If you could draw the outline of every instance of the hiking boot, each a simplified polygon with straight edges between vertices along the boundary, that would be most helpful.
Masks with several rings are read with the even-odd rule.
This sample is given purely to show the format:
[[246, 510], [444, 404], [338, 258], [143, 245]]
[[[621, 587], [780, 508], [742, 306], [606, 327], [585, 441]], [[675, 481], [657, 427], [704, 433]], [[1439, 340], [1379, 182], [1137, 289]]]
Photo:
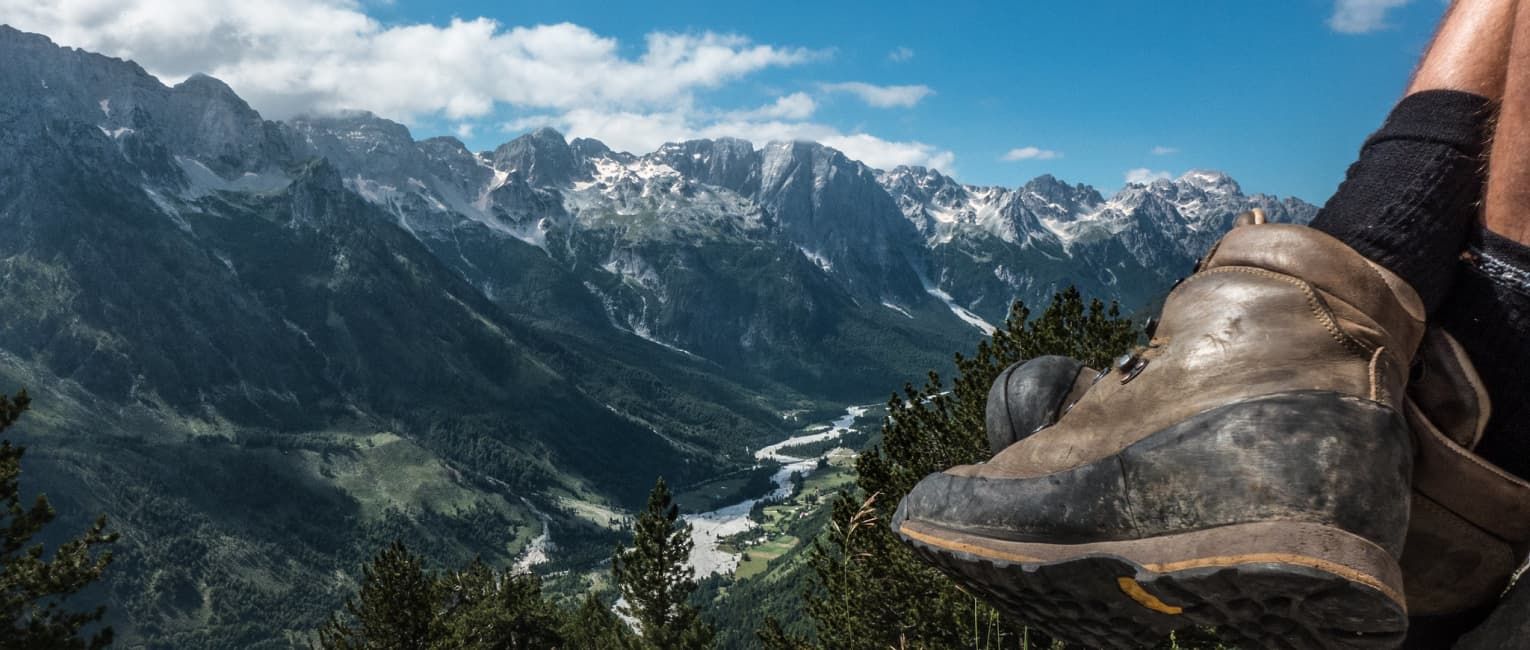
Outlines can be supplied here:
[[[1429, 328], [1419, 348], [1406, 392], [1405, 414], [1416, 448], [1409, 526], [1400, 563], [1409, 614], [1415, 624], [1443, 630], [1478, 621], [1495, 603], [1530, 550], [1530, 483], [1509, 474], [1472, 453], [1488, 421], [1491, 406], [1484, 386], [1460, 345], [1442, 329]], [[993, 384], [987, 403], [987, 433], [994, 454], [1053, 423], [1092, 386], [1096, 372], [1076, 359], [1049, 355], [1018, 363], [1002, 371]]]
[[1530, 550], [1530, 483], [1508, 473], [1471, 452], [1480, 439], [1490, 413], [1490, 403], [1482, 383], [1460, 345], [1443, 330], [1431, 329], [1419, 350], [1414, 379], [1409, 383], [1406, 414], [1417, 449], [1414, 471], [1411, 519], [1401, 563], [1410, 614], [1417, 616], [1446, 616], [1483, 609], [1496, 603]]
[[1130, 647], [1190, 626], [1217, 626], [1230, 641], [1270, 647], [1392, 647], [1402, 640], [1408, 622], [1399, 562], [1407, 528], [1413, 451], [1402, 407], [1407, 370], [1424, 329], [1422, 304], [1404, 281], [1325, 234], [1297, 225], [1259, 224], [1236, 228], [1215, 247], [1197, 271], [1169, 293], [1150, 345], [1089, 378], [1076, 369], [1067, 389], [1054, 388], [1056, 424], [1018, 418], [1002, 424], [1013, 431], [1039, 427], [983, 464], [955, 467], [925, 478], [903, 499], [892, 528], [920, 553], [1009, 614], [1059, 638], [1096, 647]]

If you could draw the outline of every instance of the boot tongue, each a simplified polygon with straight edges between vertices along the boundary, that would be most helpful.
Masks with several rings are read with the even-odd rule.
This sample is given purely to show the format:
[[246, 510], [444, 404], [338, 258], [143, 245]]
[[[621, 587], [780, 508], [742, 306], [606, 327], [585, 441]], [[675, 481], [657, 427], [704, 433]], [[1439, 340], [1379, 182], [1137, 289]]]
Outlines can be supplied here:
[[1344, 302], [1373, 319], [1384, 329], [1404, 360], [1411, 358], [1423, 334], [1425, 311], [1417, 292], [1397, 275], [1372, 262], [1330, 235], [1308, 227], [1289, 224], [1251, 224], [1231, 230], [1216, 246], [1204, 264], [1203, 269], [1231, 266], [1254, 267], [1302, 279], [1329, 296]]
[[1438, 328], [1429, 328], [1419, 348], [1416, 364], [1418, 368], [1407, 388], [1407, 394], [1420, 410], [1443, 434], [1462, 447], [1469, 450], [1475, 447], [1487, 422], [1491, 409], [1489, 399], [1483, 383], [1462, 348], [1449, 334]]

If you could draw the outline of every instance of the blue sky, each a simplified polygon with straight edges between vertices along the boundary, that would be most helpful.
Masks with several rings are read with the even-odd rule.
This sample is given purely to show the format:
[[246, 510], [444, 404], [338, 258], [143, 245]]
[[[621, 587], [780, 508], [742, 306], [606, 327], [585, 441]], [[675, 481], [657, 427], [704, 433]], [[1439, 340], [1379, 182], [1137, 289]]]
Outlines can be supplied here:
[[545, 123], [640, 153], [667, 139], [732, 134], [759, 141], [795, 137], [820, 139], [879, 166], [913, 162], [938, 166], [969, 183], [1015, 185], [1044, 172], [1114, 191], [1133, 169], [1138, 177], [1204, 167], [1227, 171], [1248, 189], [1321, 201], [1333, 191], [1360, 142], [1395, 101], [1445, 5], [1439, 0], [1293, 0], [1277, 2], [1017, 2], [743, 3], [676, 1], [660, 3], [556, 2], [279, 0], [258, 8], [230, 0], [185, 4], [168, 0], [73, 0], [54, 9], [25, 0], [0, 0], [0, 16], [64, 43], [135, 59], [170, 84], [197, 70], [221, 77], [270, 117], [361, 107], [409, 124], [417, 138], [456, 133], [473, 149], [489, 149], [526, 129]]

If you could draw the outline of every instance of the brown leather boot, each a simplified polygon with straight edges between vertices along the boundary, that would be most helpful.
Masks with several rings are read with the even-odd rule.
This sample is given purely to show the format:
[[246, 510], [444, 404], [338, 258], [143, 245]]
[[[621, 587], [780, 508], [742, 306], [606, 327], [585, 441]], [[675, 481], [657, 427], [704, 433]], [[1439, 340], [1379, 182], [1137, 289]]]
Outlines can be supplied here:
[[920, 552], [1011, 615], [1061, 638], [1096, 647], [1131, 647], [1187, 626], [1217, 626], [1245, 646], [1390, 647], [1400, 642], [1408, 624], [1399, 561], [1407, 528], [1413, 451], [1402, 408], [1406, 372], [1423, 331], [1423, 306], [1406, 283], [1325, 234], [1299, 226], [1267, 224], [1236, 228], [1166, 300], [1157, 332], [1146, 351], [1124, 357], [1058, 419], [983, 464], [957, 467], [925, 478], [901, 503], [892, 527]]
[[1530, 550], [1530, 483], [1509, 474], [1471, 452], [1479, 440], [1491, 412], [1487, 393], [1461, 346], [1442, 330], [1430, 329], [1419, 349], [1416, 376], [1408, 385], [1407, 419], [1413, 432], [1417, 453], [1414, 472], [1411, 518], [1401, 562], [1410, 615], [1423, 617], [1446, 616], [1485, 608], [1495, 603]]
[[[1411, 647], [1448, 647], [1453, 639], [1486, 616], [1530, 551], [1530, 483], [1508, 474], [1469, 451], [1479, 441], [1491, 411], [1487, 392], [1464, 351], [1443, 329], [1428, 329], [1414, 361], [1405, 408], [1416, 451], [1409, 526], [1400, 563], [1409, 615]], [[1074, 359], [1053, 356], [1031, 359], [1005, 369], [994, 381], [987, 403], [987, 434], [994, 454], [1052, 424], [1092, 387], [1097, 372]], [[1415, 642], [1426, 638], [1440, 642]]]

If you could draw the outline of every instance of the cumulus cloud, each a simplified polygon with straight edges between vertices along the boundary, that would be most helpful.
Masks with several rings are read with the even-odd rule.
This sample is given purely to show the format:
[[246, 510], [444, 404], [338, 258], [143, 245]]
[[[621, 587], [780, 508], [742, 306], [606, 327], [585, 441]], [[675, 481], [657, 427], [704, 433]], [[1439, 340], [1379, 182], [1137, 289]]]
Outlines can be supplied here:
[[822, 55], [811, 50], [753, 43], [739, 35], [711, 33], [649, 33], [636, 57], [624, 56], [618, 42], [571, 23], [508, 28], [489, 18], [454, 19], [446, 25], [416, 24], [386, 25], [364, 14], [352, 0], [210, 0], [188, 4], [177, 0], [70, 0], [42, 3], [31, 0], [0, 0], [0, 12], [14, 27], [46, 34], [61, 43], [132, 59], [170, 84], [199, 71], [225, 80], [261, 112], [278, 118], [301, 112], [364, 108], [404, 122], [424, 114], [441, 114], [452, 120], [488, 115], [498, 103], [537, 108], [674, 106], [691, 100], [695, 92], [719, 86], [763, 69], [801, 64]]
[[[507, 26], [489, 18], [455, 19], [446, 24], [386, 24], [367, 15], [357, 0], [202, 0], [191, 4], [178, 0], [0, 0], [0, 17], [16, 28], [46, 34], [58, 43], [131, 59], [169, 84], [201, 71], [223, 80], [268, 118], [362, 108], [408, 124], [428, 118], [467, 140], [497, 121], [508, 132], [551, 124], [572, 136], [598, 138], [618, 149], [646, 153], [664, 142], [699, 137], [737, 136], [756, 142], [802, 139], [822, 142], [876, 167], [918, 163], [951, 172], [953, 153], [921, 142], [885, 140], [859, 130], [847, 131], [811, 120], [818, 107], [812, 94], [795, 91], [756, 108], [730, 109], [706, 105], [707, 92], [764, 71], [825, 60], [828, 53], [797, 47], [755, 43], [741, 35], [709, 32], [649, 33], [636, 48], [574, 24]], [[911, 106], [932, 92], [926, 87], [836, 83], [829, 91], [854, 93], [873, 106]]]
[[915, 53], [911, 48], [904, 46], [899, 46], [888, 53], [888, 59], [893, 62], [900, 63], [908, 61], [913, 58]]
[[1010, 150], [1002, 156], [1002, 160], [1007, 161], [1036, 160], [1050, 160], [1062, 157], [1061, 153], [1056, 151], [1044, 149], [1033, 146], [1024, 146], [1026, 147], [1016, 148]]
[[1159, 145], [1154, 147], [1150, 150], [1150, 154], [1157, 156], [1171, 155], [1179, 152], [1178, 148], [1169, 146]]
[[870, 106], [881, 108], [904, 107], [912, 107], [924, 98], [934, 93], [933, 89], [923, 85], [900, 85], [880, 86], [863, 82], [822, 83], [821, 88], [827, 92], [839, 92], [854, 95]]
[[617, 150], [636, 152], [652, 151], [664, 143], [702, 138], [736, 137], [751, 141], [757, 146], [776, 141], [816, 141], [839, 150], [848, 156], [875, 168], [888, 169], [901, 165], [927, 166], [954, 175], [955, 154], [950, 151], [917, 141], [891, 141], [863, 132], [846, 132], [832, 126], [812, 121], [783, 119], [762, 119], [746, 113], [702, 114], [686, 110], [647, 112], [576, 109], [564, 113], [526, 116], [503, 124], [506, 132], [520, 132], [543, 126], [553, 126], [571, 137], [590, 137], [598, 139]]
[[1125, 182], [1137, 184], [1149, 184], [1157, 180], [1166, 180], [1172, 178], [1172, 174], [1166, 171], [1155, 171], [1148, 168], [1135, 168], [1124, 172]]
[[816, 111], [817, 105], [815, 100], [806, 93], [798, 92], [778, 98], [774, 103], [756, 109], [732, 112], [727, 114], [734, 119], [805, 119], [809, 117]]
[[1350, 34], [1362, 34], [1376, 31], [1387, 27], [1386, 16], [1389, 11], [1407, 4], [1411, 0], [1336, 0], [1334, 10], [1327, 23], [1333, 31]]
[[919, 142], [904, 142], [888, 141], [863, 133], [842, 135], [826, 135], [817, 140], [841, 151], [853, 159], [859, 160], [875, 168], [888, 169], [901, 165], [921, 166], [939, 170], [953, 176], [958, 173], [954, 166], [955, 158], [954, 153]]

